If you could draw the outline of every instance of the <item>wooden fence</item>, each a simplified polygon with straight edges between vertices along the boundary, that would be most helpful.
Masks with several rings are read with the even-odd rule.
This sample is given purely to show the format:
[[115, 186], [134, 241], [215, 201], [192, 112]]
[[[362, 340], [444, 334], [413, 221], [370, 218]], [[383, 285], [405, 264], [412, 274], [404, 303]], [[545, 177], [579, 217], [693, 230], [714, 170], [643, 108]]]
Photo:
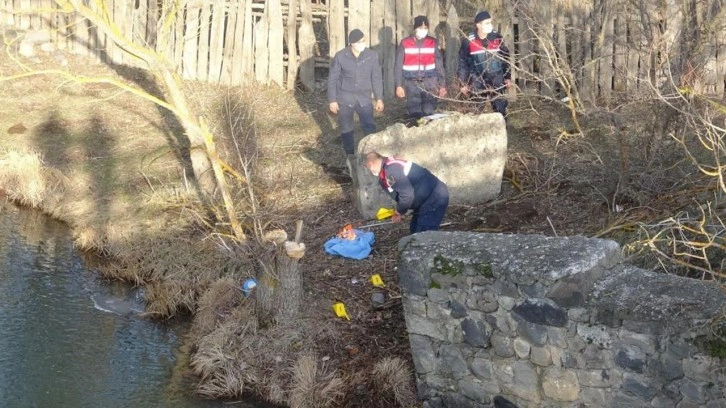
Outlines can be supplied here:
[[[184, 78], [228, 85], [240, 85], [252, 80], [291, 88], [298, 81], [307, 88], [314, 89], [324, 84], [325, 70], [333, 54], [345, 46], [346, 34], [351, 28], [360, 28], [368, 35], [371, 47], [380, 53], [387, 98], [393, 95], [393, 68], [396, 46], [410, 31], [413, 15], [427, 14], [444, 50], [448, 75], [454, 75], [462, 30], [472, 28], [471, 15], [460, 17], [455, 0], [105, 0], [109, 16], [123, 34], [138, 43], [146, 44], [167, 56]], [[527, 92], [553, 93], [564, 83], [557, 78], [566, 73], [584, 96], [593, 99], [619, 93], [632, 93], [673, 73], [678, 81], [723, 96], [726, 70], [726, 7], [721, 0], [665, 1], [599, 0], [560, 0], [549, 2], [530, 0], [499, 0], [487, 2], [496, 24], [513, 51], [512, 61], [520, 90]], [[130, 64], [135, 60], [80, 16], [60, 13], [53, 0], [0, 0], [0, 26], [25, 30], [49, 29], [54, 43], [73, 52], [113, 63]], [[161, 38], [161, 28], [165, 21], [171, 21], [170, 35]], [[174, 19], [166, 19], [175, 9]]]

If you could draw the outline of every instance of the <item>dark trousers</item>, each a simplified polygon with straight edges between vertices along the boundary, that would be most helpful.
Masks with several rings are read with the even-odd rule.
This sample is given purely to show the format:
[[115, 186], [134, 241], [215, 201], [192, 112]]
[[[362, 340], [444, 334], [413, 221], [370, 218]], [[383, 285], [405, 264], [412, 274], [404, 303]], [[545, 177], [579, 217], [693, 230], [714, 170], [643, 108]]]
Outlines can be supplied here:
[[473, 85], [472, 100], [484, 103], [488, 101], [491, 103], [492, 110], [506, 116], [506, 110], [508, 105], [508, 101], [505, 97], [506, 87], [504, 84], [502, 74], [485, 74]]
[[404, 79], [404, 89], [406, 94], [408, 115], [412, 118], [418, 118], [433, 114], [438, 102], [437, 96], [438, 92], [438, 83], [436, 78], [432, 77], [419, 80], [408, 79]]
[[434, 231], [438, 230], [443, 219], [449, 202], [449, 195], [447, 187], [443, 182], [439, 182], [431, 194], [413, 214], [410, 225], [410, 233], [414, 233], [426, 231]]
[[354, 128], [354, 114], [357, 114], [362, 128], [365, 135], [375, 132], [376, 128], [373, 113], [373, 104], [362, 106], [357, 102], [353, 105], [339, 103], [338, 123], [341, 133], [342, 143], [346, 154], [355, 154]]

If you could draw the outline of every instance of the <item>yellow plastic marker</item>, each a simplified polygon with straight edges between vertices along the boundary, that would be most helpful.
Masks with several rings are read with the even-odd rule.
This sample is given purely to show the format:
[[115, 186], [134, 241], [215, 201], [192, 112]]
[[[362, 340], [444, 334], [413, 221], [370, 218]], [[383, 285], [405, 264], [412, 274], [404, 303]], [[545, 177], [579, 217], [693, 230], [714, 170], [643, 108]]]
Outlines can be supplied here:
[[333, 309], [337, 317], [342, 318], [346, 318], [344, 319], [350, 320], [350, 318], [347, 313], [345, 307], [345, 306], [342, 302], [338, 302], [333, 305]]
[[396, 213], [395, 209], [384, 208], [380, 208], [377, 213], [376, 218], [377, 220], [381, 220], [386, 219], [391, 217]]
[[380, 275], [379, 274], [375, 274], [371, 276], [370, 279], [371, 284], [377, 287], [385, 287], [385, 285]]

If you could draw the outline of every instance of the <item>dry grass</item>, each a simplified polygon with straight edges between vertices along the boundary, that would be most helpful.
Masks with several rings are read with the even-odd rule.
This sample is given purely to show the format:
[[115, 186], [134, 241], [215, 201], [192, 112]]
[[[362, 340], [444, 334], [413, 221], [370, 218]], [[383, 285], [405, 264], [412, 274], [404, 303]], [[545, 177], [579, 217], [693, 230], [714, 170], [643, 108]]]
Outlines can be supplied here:
[[194, 318], [194, 327], [195, 335], [201, 337], [212, 332], [219, 322], [227, 318], [229, 314], [241, 301], [243, 295], [238, 286], [238, 281], [231, 277], [223, 277], [213, 282], [205, 292], [200, 296]]
[[413, 406], [417, 400], [412, 385], [411, 368], [400, 358], [395, 357], [393, 358], [386, 358], [376, 363], [373, 369], [372, 378], [375, 392], [383, 398], [387, 397], [396, 402], [399, 406], [406, 407]]
[[0, 190], [12, 200], [19, 203], [33, 208], [46, 207], [54, 207], [54, 203], [58, 201], [65, 191], [64, 185], [67, 181], [61, 173], [44, 165], [40, 154], [31, 151], [27, 152], [11, 149], [0, 153]]
[[291, 408], [322, 408], [335, 406], [336, 402], [343, 397], [344, 384], [340, 377], [333, 372], [328, 371], [323, 364], [319, 364], [318, 359], [314, 355], [304, 354], [299, 357], [292, 370], [293, 382], [289, 400]]

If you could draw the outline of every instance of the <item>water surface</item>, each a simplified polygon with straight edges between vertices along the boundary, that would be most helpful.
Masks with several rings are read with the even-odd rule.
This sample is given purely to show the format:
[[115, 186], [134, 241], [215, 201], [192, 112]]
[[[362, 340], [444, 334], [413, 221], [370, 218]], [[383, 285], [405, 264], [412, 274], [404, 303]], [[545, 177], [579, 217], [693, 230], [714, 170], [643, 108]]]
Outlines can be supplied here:
[[143, 309], [142, 293], [127, 285], [102, 281], [96, 273], [86, 269], [78, 252], [74, 249], [66, 225], [49, 219], [36, 211], [21, 209], [6, 203], [0, 197], [0, 407], [78, 408], [87, 407], [177, 407], [181, 408], [214, 407], [235, 407], [254, 408], [252, 404], [199, 400], [190, 395], [194, 384], [182, 352], [186, 324], [180, 322], [162, 323], [149, 321], [139, 317], [137, 311]]

